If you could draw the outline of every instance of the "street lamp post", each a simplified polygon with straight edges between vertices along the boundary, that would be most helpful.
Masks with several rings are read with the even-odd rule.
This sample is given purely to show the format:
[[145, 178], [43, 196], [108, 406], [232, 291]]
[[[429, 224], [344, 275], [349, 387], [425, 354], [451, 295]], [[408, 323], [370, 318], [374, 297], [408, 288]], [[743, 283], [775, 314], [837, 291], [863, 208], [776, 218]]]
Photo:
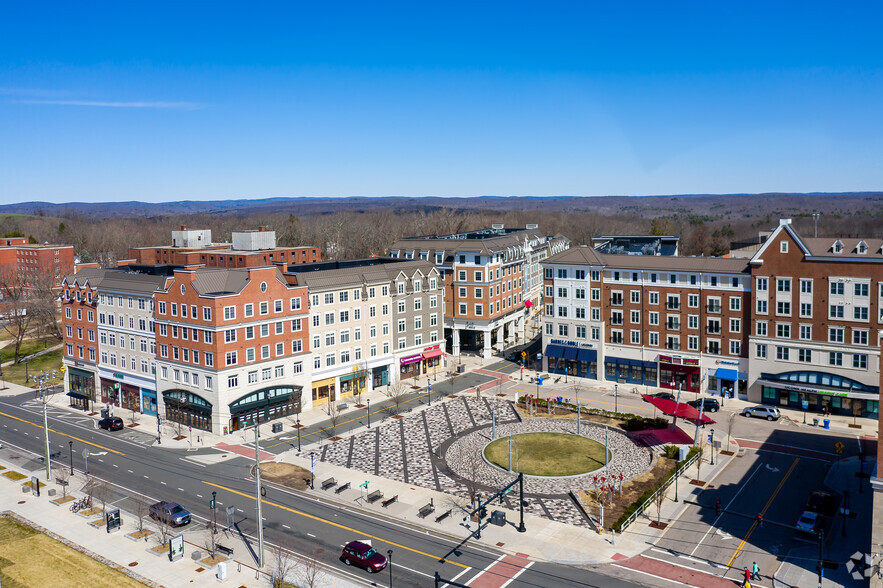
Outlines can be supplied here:
[[216, 520], [216, 497], [217, 491], [212, 491], [211, 509], [212, 511], [212, 533], [215, 534], [217, 533]]
[[301, 450], [301, 426], [299, 420], [299, 416], [300, 412], [298, 412], [297, 415], [297, 421], [296, 426], [298, 434], [298, 451], [300, 454]]
[[711, 461], [710, 465], [714, 465], [715, 450], [714, 445], [714, 429], [710, 429], [711, 449]]
[[73, 462], [73, 454], [72, 449], [73, 441], [69, 441], [70, 457], [70, 475], [72, 476], [74, 475]]
[[614, 396], [615, 408], [614, 412], [618, 414], [618, 384], [614, 384]]
[[371, 423], [370, 414], [371, 416], [370, 409], [370, 399], [366, 399], [367, 407], [366, 411], [367, 415], [367, 428], [371, 428]]
[[387, 552], [388, 559], [389, 575], [389, 588], [392, 588], [392, 554], [393, 552], [390, 548]]

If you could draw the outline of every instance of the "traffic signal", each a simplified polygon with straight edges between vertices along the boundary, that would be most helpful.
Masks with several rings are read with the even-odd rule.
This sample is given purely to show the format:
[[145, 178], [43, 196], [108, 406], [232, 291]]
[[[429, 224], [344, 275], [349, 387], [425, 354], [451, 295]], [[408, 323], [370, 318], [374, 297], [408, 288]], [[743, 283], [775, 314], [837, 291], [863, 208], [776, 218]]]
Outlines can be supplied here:
[[762, 527], [763, 522], [763, 518], [762, 514], [758, 514], [757, 517], [757, 522], [759, 527]]
[[721, 504], [720, 500], [716, 500], [715, 505], [715, 511], [717, 516], [721, 516], [722, 512]]
[[211, 499], [210, 502], [210, 509], [215, 509], [215, 499]]

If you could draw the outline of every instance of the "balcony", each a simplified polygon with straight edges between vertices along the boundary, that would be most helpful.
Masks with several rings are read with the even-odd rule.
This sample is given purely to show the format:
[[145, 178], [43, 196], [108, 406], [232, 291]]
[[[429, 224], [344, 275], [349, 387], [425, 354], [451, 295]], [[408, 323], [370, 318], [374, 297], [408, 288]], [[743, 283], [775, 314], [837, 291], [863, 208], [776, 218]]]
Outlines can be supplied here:
[[679, 301], [669, 300], [666, 305], [666, 308], [670, 310], [676, 310], [680, 309], [680, 305]]
[[720, 325], [708, 325], [706, 332], [709, 334], [720, 334], [721, 330], [721, 329]]
[[706, 306], [707, 312], [712, 313], [717, 313], [717, 314], [721, 313], [722, 308], [720, 304], [710, 304]]
[[676, 342], [670, 341], [666, 343], [665, 348], [669, 350], [680, 350], [681, 348], [680, 344]]
[[610, 300], [610, 304], [616, 306], [622, 306], [623, 304], [623, 298], [621, 297], [611, 297]]
[[709, 354], [720, 355], [720, 347], [718, 346], [710, 346], [706, 347], [705, 352]]
[[680, 325], [679, 321], [668, 321], [666, 324], [666, 328], [669, 330], [680, 330]]

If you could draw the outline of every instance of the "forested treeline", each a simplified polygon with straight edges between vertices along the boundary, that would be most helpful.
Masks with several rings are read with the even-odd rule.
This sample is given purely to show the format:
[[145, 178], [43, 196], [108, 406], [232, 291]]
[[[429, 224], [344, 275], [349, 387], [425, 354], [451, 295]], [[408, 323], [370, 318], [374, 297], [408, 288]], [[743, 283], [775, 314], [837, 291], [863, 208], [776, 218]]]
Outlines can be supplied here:
[[[589, 244], [593, 236], [601, 234], [672, 234], [681, 236], [682, 253], [688, 255], [721, 255], [729, 249], [730, 242], [756, 238], [759, 231], [775, 228], [780, 212], [791, 217], [798, 232], [806, 237], [814, 235], [811, 213], [775, 210], [765, 215], [747, 213], [741, 218], [733, 214], [721, 215], [696, 214], [684, 209], [681, 199], [678, 209], [668, 214], [645, 215], [638, 205], [614, 214], [568, 209], [535, 210], [515, 210], [507, 211], [437, 207], [432, 209], [392, 209], [380, 211], [336, 211], [323, 214], [262, 213], [250, 215], [198, 214], [128, 218], [120, 217], [101, 219], [67, 212], [63, 218], [44, 216], [10, 215], [0, 216], [0, 234], [21, 234], [42, 242], [71, 244], [84, 261], [97, 261], [102, 264], [125, 258], [128, 247], [171, 244], [171, 231], [181, 226], [211, 229], [214, 242], [229, 241], [233, 230], [257, 228], [262, 225], [276, 231], [278, 245], [319, 246], [325, 259], [344, 259], [386, 254], [389, 246], [400, 237], [449, 233], [488, 227], [494, 223], [502, 223], [509, 227], [520, 227], [536, 222], [546, 234], [561, 234], [571, 239], [574, 245]], [[818, 223], [819, 236], [844, 236], [883, 237], [883, 213], [870, 213], [866, 210], [854, 215], [842, 210], [836, 213], [823, 214]], [[331, 243], [333, 255], [327, 254]]]

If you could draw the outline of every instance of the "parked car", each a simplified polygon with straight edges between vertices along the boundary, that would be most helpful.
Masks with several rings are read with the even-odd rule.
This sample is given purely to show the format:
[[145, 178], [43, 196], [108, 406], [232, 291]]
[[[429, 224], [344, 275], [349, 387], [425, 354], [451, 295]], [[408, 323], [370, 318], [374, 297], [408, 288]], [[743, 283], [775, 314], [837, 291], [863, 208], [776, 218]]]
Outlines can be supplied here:
[[173, 502], [162, 501], [149, 506], [149, 516], [154, 519], [165, 521], [175, 526], [182, 526], [188, 524], [191, 520], [191, 514], [178, 504]]
[[827, 492], [821, 491], [815, 491], [810, 495], [806, 505], [806, 510], [819, 513], [824, 516], [833, 516], [835, 513], [837, 504], [837, 500], [835, 496]]
[[699, 410], [700, 406], [704, 404], [704, 408], [702, 410], [705, 412], [716, 412], [720, 410], [720, 404], [718, 400], [714, 398], [702, 398], [694, 400], [688, 402], [689, 405]]
[[760, 405], [752, 407], [748, 407], [743, 410], [742, 415], [748, 417], [752, 417], [765, 418], [770, 421], [778, 420], [780, 416], [779, 408]]
[[674, 395], [670, 393], [666, 392], [661, 392], [649, 395], [648, 396], [656, 398], [660, 398], [674, 401], [676, 399]]
[[515, 351], [510, 351], [512, 352], [508, 352], [505, 356], [505, 360], [513, 362], [518, 362], [521, 360], [521, 356], [519, 352]]
[[344, 563], [348, 566], [353, 565], [360, 567], [366, 570], [370, 573], [378, 572], [384, 569], [387, 565], [387, 559], [375, 550], [372, 546], [362, 542], [356, 541], [352, 541], [344, 546], [342, 551], [341, 558]]
[[124, 428], [124, 424], [122, 418], [118, 417], [107, 417], [98, 421], [98, 427], [104, 429], [112, 431], [120, 430]]
[[816, 533], [821, 522], [821, 516], [819, 513], [811, 511], [804, 511], [798, 520], [796, 526], [797, 530], [802, 533], [814, 534]]

